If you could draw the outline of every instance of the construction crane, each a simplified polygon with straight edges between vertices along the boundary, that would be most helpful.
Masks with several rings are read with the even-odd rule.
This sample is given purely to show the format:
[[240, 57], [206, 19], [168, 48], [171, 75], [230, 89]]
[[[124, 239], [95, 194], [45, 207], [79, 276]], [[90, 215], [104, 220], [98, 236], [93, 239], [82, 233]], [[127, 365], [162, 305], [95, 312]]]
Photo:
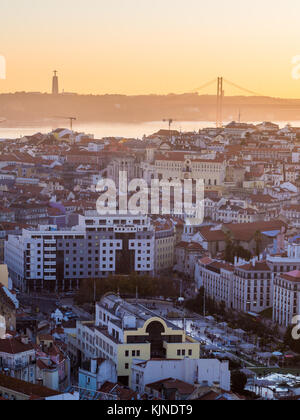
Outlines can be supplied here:
[[57, 116], [53, 118], [56, 118], [68, 120], [70, 121], [70, 130], [73, 131], [73, 121], [75, 121], [78, 119], [75, 117], [69, 117], [68, 117]]
[[171, 130], [172, 124], [177, 120], [175, 120], [171, 118], [167, 119], [163, 119], [163, 122], [167, 122], [169, 127], [169, 137], [171, 143], [172, 138], [171, 134]]

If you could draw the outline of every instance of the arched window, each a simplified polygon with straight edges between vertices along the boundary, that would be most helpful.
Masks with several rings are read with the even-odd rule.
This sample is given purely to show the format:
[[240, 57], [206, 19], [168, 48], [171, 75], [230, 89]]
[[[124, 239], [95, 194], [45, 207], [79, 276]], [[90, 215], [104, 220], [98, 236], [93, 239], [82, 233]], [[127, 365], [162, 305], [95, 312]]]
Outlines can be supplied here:
[[161, 358], [165, 357], [165, 351], [163, 347], [163, 344], [164, 338], [162, 335], [165, 331], [163, 324], [157, 321], [152, 321], [148, 326], [146, 330], [146, 331], [149, 335], [148, 341], [151, 343], [151, 358]]

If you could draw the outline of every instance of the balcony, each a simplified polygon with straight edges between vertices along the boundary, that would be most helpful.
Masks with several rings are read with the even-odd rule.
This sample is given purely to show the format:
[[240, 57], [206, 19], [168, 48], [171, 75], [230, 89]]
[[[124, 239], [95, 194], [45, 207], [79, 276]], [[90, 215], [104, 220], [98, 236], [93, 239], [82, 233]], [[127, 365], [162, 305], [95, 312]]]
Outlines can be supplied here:
[[35, 364], [35, 361], [29, 361], [19, 362], [11, 363], [13, 362], [2, 361], [0, 364], [0, 368], [5, 369], [14, 370], [16, 371], [20, 370], [25, 369]]
[[55, 276], [51, 276], [45, 275], [44, 278], [44, 280], [49, 281], [55, 281], [56, 279], [56, 274]]

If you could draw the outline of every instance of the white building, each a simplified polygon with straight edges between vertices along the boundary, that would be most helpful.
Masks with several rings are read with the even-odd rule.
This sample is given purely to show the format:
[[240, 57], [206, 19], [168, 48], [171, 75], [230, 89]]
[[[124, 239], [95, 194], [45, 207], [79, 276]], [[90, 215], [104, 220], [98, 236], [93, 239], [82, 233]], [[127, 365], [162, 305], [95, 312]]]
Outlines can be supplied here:
[[267, 256], [267, 262], [271, 270], [275, 274], [286, 273], [292, 271], [300, 270], [300, 241], [297, 242], [289, 243], [285, 248], [287, 252], [287, 256], [276, 255], [278, 245], [276, 241], [272, 254]]
[[33, 290], [66, 291], [78, 288], [81, 280], [89, 278], [104, 278], [110, 275], [128, 275], [133, 272], [152, 275], [154, 271], [155, 245], [154, 229], [148, 216], [100, 216], [95, 212], [87, 212], [85, 217], [79, 215], [79, 225], [70, 230], [57, 230], [57, 226], [40, 226], [38, 230], [23, 230], [21, 236], [10, 235], [5, 245], [5, 261], [8, 267], [9, 273], [16, 287], [22, 290]]
[[269, 266], [266, 261], [261, 261], [261, 262], [253, 260], [252, 262], [235, 268], [233, 286], [233, 308], [239, 311], [246, 312], [260, 313], [266, 309], [271, 308], [273, 304], [273, 275]]
[[131, 389], [143, 396], [146, 385], [159, 381], [163, 379], [172, 378], [183, 381], [192, 385], [197, 384], [201, 386], [217, 386], [226, 391], [230, 391], [231, 387], [231, 379], [228, 362], [221, 362], [216, 359], [185, 359], [181, 360], [151, 360], [142, 362], [137, 360], [134, 361], [131, 368]]
[[7, 374], [7, 375], [24, 381], [29, 382], [34, 384], [36, 380], [36, 352], [32, 344], [30, 344], [27, 337], [23, 337], [19, 339], [11, 338], [0, 340], [0, 372]]
[[224, 262], [217, 261], [213, 261], [208, 258], [203, 258], [197, 262], [196, 269], [196, 279], [197, 283], [196, 286], [197, 288], [204, 287], [205, 291], [205, 295], [210, 298], [219, 303], [223, 303], [228, 308], [232, 308], [233, 300], [234, 267], [231, 265]]
[[282, 326], [287, 327], [292, 324], [293, 317], [300, 314], [300, 271], [296, 270], [283, 274], [277, 276], [274, 281], [274, 296], [273, 317], [273, 321], [277, 323]]
[[207, 257], [198, 260], [195, 269], [195, 285], [197, 289], [204, 287], [206, 296], [219, 303], [225, 304], [226, 307], [247, 313], [250, 312], [259, 313], [266, 309], [271, 308], [273, 304], [273, 275], [269, 266], [265, 261], [259, 262], [255, 260], [249, 263], [234, 266], [221, 261], [214, 261]]

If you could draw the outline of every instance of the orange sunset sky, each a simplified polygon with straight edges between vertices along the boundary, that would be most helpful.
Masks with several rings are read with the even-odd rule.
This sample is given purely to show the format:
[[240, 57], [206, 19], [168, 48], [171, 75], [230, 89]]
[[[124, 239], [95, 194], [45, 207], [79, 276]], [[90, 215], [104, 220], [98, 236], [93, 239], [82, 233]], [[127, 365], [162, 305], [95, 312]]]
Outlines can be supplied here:
[[[292, 58], [300, 55], [300, 0], [1, 0], [0, 19], [0, 54], [5, 57], [7, 65], [7, 79], [0, 81], [0, 92], [31, 91], [50, 92], [52, 71], [59, 70], [60, 88], [70, 92], [101, 94], [106, 93], [136, 94], [161, 93], [181, 93], [190, 91], [220, 75], [250, 89], [266, 95], [296, 98], [300, 98], [300, 79], [292, 78]], [[238, 94], [238, 90], [227, 88], [226, 94]], [[214, 93], [214, 88], [209, 88], [202, 93]]]

